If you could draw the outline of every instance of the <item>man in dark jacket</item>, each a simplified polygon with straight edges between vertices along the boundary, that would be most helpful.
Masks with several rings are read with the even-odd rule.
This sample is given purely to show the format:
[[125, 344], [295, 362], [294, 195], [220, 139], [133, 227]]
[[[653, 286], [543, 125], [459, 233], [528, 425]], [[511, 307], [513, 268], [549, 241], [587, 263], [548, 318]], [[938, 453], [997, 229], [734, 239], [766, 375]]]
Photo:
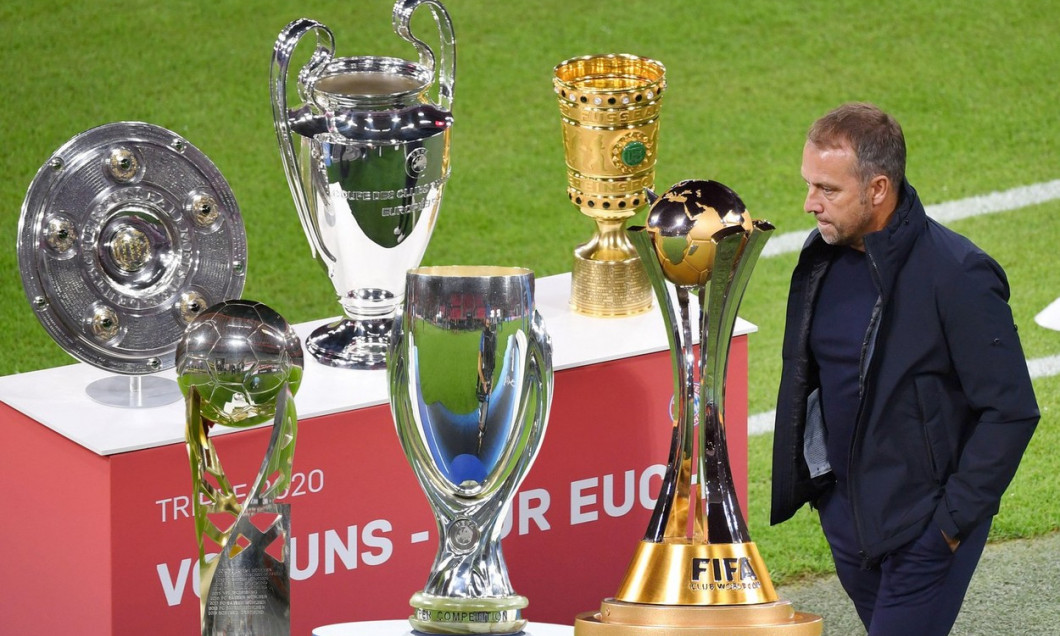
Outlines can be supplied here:
[[895, 119], [870, 104], [845, 104], [812, 125], [803, 152], [802, 175], [809, 188], [804, 208], [818, 221], [803, 248], [791, 280], [775, 432], [771, 521], [775, 524], [790, 518], [805, 502], [817, 508], [842, 583], [871, 636], [947, 634], [955, 620], [1002, 495], [1013, 477], [1040, 415], [1008, 302], [1009, 288], [1002, 267], [971, 242], [927, 217], [918, 195], [905, 179], [905, 140]]

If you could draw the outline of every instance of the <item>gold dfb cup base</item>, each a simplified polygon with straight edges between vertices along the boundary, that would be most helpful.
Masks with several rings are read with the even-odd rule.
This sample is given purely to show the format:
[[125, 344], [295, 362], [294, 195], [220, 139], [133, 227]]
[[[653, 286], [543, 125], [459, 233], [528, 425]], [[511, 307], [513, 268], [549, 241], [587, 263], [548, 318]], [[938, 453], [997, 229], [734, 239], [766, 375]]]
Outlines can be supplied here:
[[728, 636], [821, 636], [824, 622], [820, 616], [795, 611], [788, 600], [750, 605], [722, 605], [700, 606], [656, 605], [622, 602], [607, 598], [602, 602], [600, 611], [580, 614], [575, 619], [574, 636], [690, 636], [702, 634], [724, 634]]
[[572, 272], [570, 306], [577, 313], [593, 317], [623, 317], [645, 313], [652, 308], [652, 289], [640, 260], [636, 257], [618, 261], [592, 260], [575, 253]]

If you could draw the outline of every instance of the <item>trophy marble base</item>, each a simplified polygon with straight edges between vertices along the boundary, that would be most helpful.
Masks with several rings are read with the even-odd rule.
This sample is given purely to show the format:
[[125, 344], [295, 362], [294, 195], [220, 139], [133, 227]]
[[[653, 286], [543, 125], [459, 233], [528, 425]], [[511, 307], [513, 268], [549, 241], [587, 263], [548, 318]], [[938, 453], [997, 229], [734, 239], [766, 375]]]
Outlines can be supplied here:
[[629, 603], [608, 599], [602, 602], [600, 611], [580, 614], [575, 619], [574, 636], [675, 636], [707, 634], [724, 634], [728, 636], [821, 636], [824, 622], [820, 616], [795, 611], [787, 600], [751, 605], [676, 606]]
[[386, 367], [386, 355], [391, 327], [393, 322], [391, 318], [385, 318], [370, 320], [352, 320], [345, 317], [315, 329], [305, 341], [306, 350], [320, 363], [328, 366], [361, 370], [382, 369]]
[[570, 307], [577, 313], [594, 317], [619, 317], [643, 314], [652, 308], [652, 289], [639, 258], [635, 256], [624, 260], [597, 260], [588, 258], [575, 251], [572, 272]]
[[411, 626], [418, 632], [430, 634], [515, 634], [523, 631], [528, 621], [521, 617], [521, 610], [528, 605], [528, 599], [520, 595], [498, 598], [462, 598], [440, 597], [418, 592], [409, 600], [416, 612], [408, 619]]

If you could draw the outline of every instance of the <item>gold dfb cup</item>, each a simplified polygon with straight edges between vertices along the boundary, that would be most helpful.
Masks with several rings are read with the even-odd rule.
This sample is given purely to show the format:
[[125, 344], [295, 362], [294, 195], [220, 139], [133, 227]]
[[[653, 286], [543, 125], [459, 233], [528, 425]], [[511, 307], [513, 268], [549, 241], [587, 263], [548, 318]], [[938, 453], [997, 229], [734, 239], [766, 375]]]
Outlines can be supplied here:
[[592, 239], [574, 249], [570, 304], [574, 311], [589, 316], [626, 316], [647, 312], [652, 306], [652, 289], [635, 250], [624, 233], [624, 222], [647, 203], [645, 189], [653, 188], [661, 101], [665, 85], [665, 66], [656, 60], [625, 54], [608, 54], [572, 58], [557, 65], [554, 70], [554, 85], [561, 113], [569, 198], [586, 215], [594, 219], [597, 227]]

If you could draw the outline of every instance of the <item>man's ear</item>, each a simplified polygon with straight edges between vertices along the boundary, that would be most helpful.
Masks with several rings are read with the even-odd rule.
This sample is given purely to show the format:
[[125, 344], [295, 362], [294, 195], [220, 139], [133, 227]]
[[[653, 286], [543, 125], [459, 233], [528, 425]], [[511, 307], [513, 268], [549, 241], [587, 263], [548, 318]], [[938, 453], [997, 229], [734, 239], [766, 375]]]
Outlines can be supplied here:
[[869, 187], [871, 204], [874, 206], [882, 205], [887, 198], [892, 195], [894, 191], [892, 181], [884, 175], [876, 175], [870, 182]]

